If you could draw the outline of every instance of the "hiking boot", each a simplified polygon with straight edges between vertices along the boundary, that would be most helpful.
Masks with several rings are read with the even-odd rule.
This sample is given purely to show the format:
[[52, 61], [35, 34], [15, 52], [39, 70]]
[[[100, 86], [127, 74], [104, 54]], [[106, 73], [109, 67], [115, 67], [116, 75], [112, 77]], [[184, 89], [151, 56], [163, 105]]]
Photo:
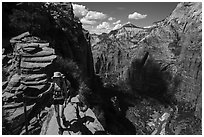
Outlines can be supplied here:
[[62, 129], [64, 128], [60, 127], [58, 133], [59, 135], [63, 135], [64, 130]]
[[68, 121], [66, 121], [65, 117], [63, 120], [62, 118], [63, 124], [65, 127], [66, 127], [70, 126], [70, 122]]

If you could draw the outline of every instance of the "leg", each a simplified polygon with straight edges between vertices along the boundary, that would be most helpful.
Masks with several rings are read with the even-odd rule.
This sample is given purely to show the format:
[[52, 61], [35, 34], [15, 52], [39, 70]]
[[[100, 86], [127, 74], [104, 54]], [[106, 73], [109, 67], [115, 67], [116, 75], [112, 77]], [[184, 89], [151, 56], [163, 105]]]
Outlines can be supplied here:
[[[66, 106], [65, 106], [65, 104], [62, 105], [59, 105], [60, 108], [60, 117], [62, 118], [62, 121], [64, 126], [67, 127], [67, 121], [66, 121], [66, 118], [64, 114], [64, 110]], [[64, 102], [65, 103], [65, 102]]]
[[55, 113], [57, 121], [59, 128], [62, 128], [59, 114], [59, 105], [54, 105], [55, 111]]
[[60, 105], [61, 118], [64, 119], [65, 118], [64, 114], [64, 110], [66, 106], [63, 104], [64, 105]]

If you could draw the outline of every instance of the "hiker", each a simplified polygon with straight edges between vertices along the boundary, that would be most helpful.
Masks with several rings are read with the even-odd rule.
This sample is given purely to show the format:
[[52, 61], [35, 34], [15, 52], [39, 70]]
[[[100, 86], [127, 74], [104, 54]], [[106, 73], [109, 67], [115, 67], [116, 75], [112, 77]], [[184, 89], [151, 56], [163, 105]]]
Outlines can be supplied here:
[[76, 96], [71, 99], [71, 103], [74, 107], [76, 109], [76, 113], [78, 120], [80, 118], [79, 111], [80, 110], [79, 107], [80, 100], [79, 99], [79, 95]]
[[[53, 97], [53, 101], [56, 117], [59, 128], [59, 134], [62, 134], [63, 132], [63, 126], [62, 128], [60, 117], [61, 117], [63, 121], [66, 119], [64, 115], [64, 109], [66, 106], [69, 93], [68, 94], [70, 86], [70, 82], [66, 81], [68, 82], [65, 82], [65, 77], [61, 77], [64, 76], [59, 72], [54, 72], [54, 74], [52, 78], [53, 82], [51, 84], [52, 89], [48, 92], [52, 92]], [[40, 97], [44, 94], [46, 93], [41, 93], [41, 94], [37, 96]], [[65, 84], [67, 83], [67, 85]]]
[[57, 122], [59, 126], [59, 134], [63, 134], [61, 133], [63, 128], [62, 129], [60, 118], [60, 114], [63, 121], [65, 118], [64, 113], [64, 109], [66, 106], [66, 104], [68, 96], [67, 87], [65, 83], [65, 79], [64, 81], [62, 75], [60, 72], [54, 72], [54, 76], [52, 77], [54, 85], [52, 86], [54, 86], [53, 97], [54, 101], [54, 105], [56, 116]]
[[120, 114], [121, 110], [119, 103], [119, 101], [117, 97], [118, 96], [113, 96], [115, 97], [111, 97], [111, 101], [114, 109], [117, 114]]

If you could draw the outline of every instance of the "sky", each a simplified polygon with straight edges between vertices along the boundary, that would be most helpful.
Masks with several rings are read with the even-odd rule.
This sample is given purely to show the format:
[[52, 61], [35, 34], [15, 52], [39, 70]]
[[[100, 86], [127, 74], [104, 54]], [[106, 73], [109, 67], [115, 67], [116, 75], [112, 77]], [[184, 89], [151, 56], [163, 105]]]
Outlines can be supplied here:
[[79, 18], [83, 25], [83, 27], [91, 33], [93, 33], [100, 34], [105, 32], [106, 33], [110, 32], [112, 30], [120, 28], [123, 25], [129, 22], [137, 26], [143, 27], [147, 27], [152, 25], [153, 22], [162, 20], [163, 19], [171, 14], [171, 13], [176, 7], [178, 3], [174, 2], [74, 2], [73, 4], [74, 14]]

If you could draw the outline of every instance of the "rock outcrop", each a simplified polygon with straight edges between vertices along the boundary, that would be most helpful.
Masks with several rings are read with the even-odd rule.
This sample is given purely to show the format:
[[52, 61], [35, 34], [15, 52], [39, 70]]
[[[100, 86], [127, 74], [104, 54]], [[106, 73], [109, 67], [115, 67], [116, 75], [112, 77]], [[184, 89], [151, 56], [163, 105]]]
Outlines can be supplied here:
[[[36, 98], [40, 93], [44, 92], [49, 89], [50, 84], [48, 82], [49, 77], [47, 76], [47, 72], [48, 72], [53, 61], [57, 57], [55, 54], [54, 49], [50, 48], [48, 43], [39, 39], [38, 37], [31, 36], [29, 32], [27, 32], [11, 39], [10, 42], [13, 48], [13, 55], [12, 64], [7, 72], [10, 74], [8, 78], [8, 83], [3, 92], [2, 96], [3, 98], [3, 113], [6, 115], [4, 120], [11, 124], [6, 127], [10, 129], [6, 129], [12, 132], [11, 134], [20, 134], [23, 128], [25, 123], [24, 114], [24, 109], [23, 104], [25, 104], [27, 108], [27, 121], [29, 126], [29, 130], [35, 127], [28, 121], [36, 122], [37, 120], [36, 115], [41, 113], [41, 109], [46, 106], [49, 101], [49, 99], [45, 102], [43, 102], [42, 98]], [[24, 96], [29, 97], [31, 98], [24, 98]]]

